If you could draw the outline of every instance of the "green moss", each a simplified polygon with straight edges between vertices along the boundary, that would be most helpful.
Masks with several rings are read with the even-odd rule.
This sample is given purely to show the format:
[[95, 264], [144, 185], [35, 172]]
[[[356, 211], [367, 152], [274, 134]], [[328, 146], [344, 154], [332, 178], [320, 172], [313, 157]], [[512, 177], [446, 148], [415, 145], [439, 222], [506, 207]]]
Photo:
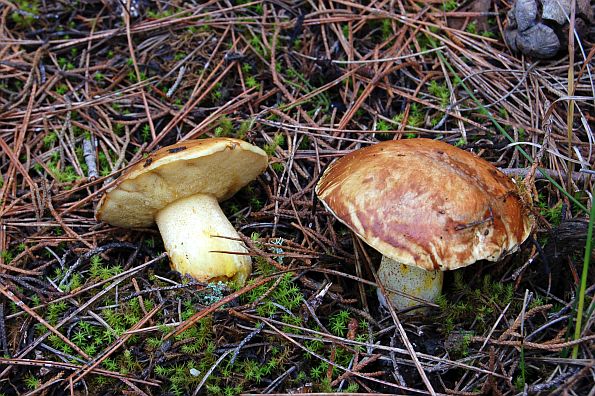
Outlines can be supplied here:
[[447, 12], [456, 10], [458, 7], [459, 6], [457, 1], [455, 0], [447, 0], [443, 2], [442, 5], [443, 10]]
[[44, 148], [48, 149], [49, 148], [53, 147], [58, 140], [58, 136], [56, 132], [50, 132], [44, 136], [43, 141]]
[[553, 226], [559, 225], [562, 219], [561, 216], [563, 205], [562, 201], [558, 202], [551, 207], [542, 194], [540, 193], [536, 201], [537, 206], [541, 215], [548, 220], [549, 223]]
[[8, 264], [14, 259], [15, 253], [8, 249], [6, 250], [4, 250], [0, 251], [0, 256], [4, 262], [4, 263]]
[[62, 69], [67, 70], [67, 71], [72, 70], [75, 68], [74, 64], [70, 62], [67, 58], [63, 57], [59, 57], [58, 60], [58, 64]]
[[39, 10], [39, 1], [35, 0], [31, 1], [17, 0], [15, 1], [17, 9], [10, 14], [11, 19], [17, 26], [22, 28], [31, 27], [38, 18], [40, 13]]
[[[68, 304], [64, 301], [60, 301], [58, 302], [50, 303], [47, 307], [46, 319], [50, 324], [55, 325], [58, 321], [62, 314], [68, 309]], [[59, 338], [60, 342], [62, 342]]]
[[342, 310], [337, 313], [331, 316], [329, 320], [329, 328], [334, 334], [342, 337], [346, 335], [347, 330], [347, 326], [350, 319], [349, 311]]
[[127, 76], [128, 80], [132, 83], [136, 83], [140, 81], [145, 81], [147, 78], [147, 76], [145, 72], [139, 72], [139, 76], [137, 76], [136, 72], [133, 70], [131, 70], [128, 74]]
[[273, 140], [271, 143], [267, 143], [264, 147], [263, 149], [269, 156], [273, 156], [277, 147], [286, 145], [285, 144], [285, 136], [279, 133], [274, 135]]
[[250, 44], [259, 55], [264, 58], [267, 59], [268, 53], [267, 49], [259, 35], [254, 34], [250, 40]]
[[58, 84], [54, 89], [56, 93], [60, 95], [64, 95], [69, 89], [67, 85], [65, 84]]
[[221, 116], [218, 121], [218, 126], [216, 127], [214, 132], [215, 136], [220, 137], [228, 137], [233, 135], [234, 133], [234, 126], [232, 121], [229, 117], [225, 116]]
[[156, 19], [161, 19], [167, 17], [168, 17], [174, 14], [174, 10], [171, 8], [167, 8], [169, 9], [161, 10], [147, 10], [147, 15], [149, 18]]
[[424, 119], [424, 114], [421, 106], [417, 103], [413, 103], [410, 108], [410, 112], [408, 120], [408, 125], [414, 127], [420, 127], [423, 125]]
[[34, 374], [28, 374], [24, 379], [25, 386], [30, 389], [33, 390], [37, 389], [41, 384], [41, 380], [33, 375]]
[[120, 264], [110, 265], [104, 264], [102, 258], [97, 255], [91, 257], [90, 262], [90, 276], [93, 278], [98, 278], [102, 280], [107, 280], [114, 276], [120, 274], [123, 270]]
[[470, 33], [474, 34], [478, 34], [477, 21], [475, 20], [469, 23], [468, 23], [465, 30]]
[[452, 286], [453, 290], [452, 293], [459, 301], [452, 303], [444, 296], [439, 296], [437, 300], [442, 312], [446, 332], [450, 333], [459, 325], [466, 328], [466, 324], [474, 323], [478, 332], [483, 332], [496, 318], [502, 307], [513, 302], [514, 292], [514, 285], [510, 283], [505, 284], [492, 279], [489, 275], [484, 276], [479, 287], [471, 288], [463, 277], [463, 273], [459, 271], [455, 271]]
[[256, 79], [254, 76], [248, 76], [245, 82], [247, 87], [250, 88], [254, 88], [259, 89], [261, 85]]
[[271, 167], [275, 172], [280, 173], [285, 169], [285, 165], [282, 163], [280, 163], [276, 162], [278, 163], [273, 163], [272, 162]]
[[430, 82], [428, 87], [428, 91], [439, 99], [441, 108], [446, 108], [450, 101], [450, 91], [448, 87], [445, 83], [439, 83], [434, 80]]

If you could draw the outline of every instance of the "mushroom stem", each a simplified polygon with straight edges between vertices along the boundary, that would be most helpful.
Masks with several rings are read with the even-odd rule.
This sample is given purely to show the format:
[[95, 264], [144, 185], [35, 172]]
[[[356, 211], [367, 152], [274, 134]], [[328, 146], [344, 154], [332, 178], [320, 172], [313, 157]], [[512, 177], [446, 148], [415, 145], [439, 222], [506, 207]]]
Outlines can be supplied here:
[[[416, 267], [402, 264], [383, 255], [378, 273], [378, 278], [385, 288], [403, 293], [399, 294], [387, 290], [387, 297], [395, 309], [400, 310], [419, 305], [422, 303], [419, 299], [427, 301], [434, 302], [441, 292], [443, 281], [443, 271], [429, 271]], [[419, 300], [408, 297], [409, 296], [416, 298]]]
[[234, 280], [242, 286], [251, 272], [251, 257], [246, 255], [248, 251], [245, 245], [239, 240], [239, 236], [222, 211], [216, 198], [210, 195], [202, 194], [197, 194], [173, 202], [157, 213], [156, 221], [171, 261], [172, 268], [183, 274], [187, 274], [200, 281]]

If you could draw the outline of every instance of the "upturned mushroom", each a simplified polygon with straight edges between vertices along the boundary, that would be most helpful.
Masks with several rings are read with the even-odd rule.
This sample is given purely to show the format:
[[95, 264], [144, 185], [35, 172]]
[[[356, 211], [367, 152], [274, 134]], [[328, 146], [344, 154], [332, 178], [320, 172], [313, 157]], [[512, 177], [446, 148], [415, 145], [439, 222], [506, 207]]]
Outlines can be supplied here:
[[396, 309], [403, 309], [419, 304], [419, 300], [434, 301], [441, 292], [444, 271], [468, 266], [479, 260], [497, 261], [517, 249], [530, 234], [533, 222], [513, 181], [485, 160], [443, 142], [427, 139], [407, 139], [387, 141], [351, 152], [328, 166], [316, 187], [316, 193], [327, 209], [364, 241], [383, 255], [378, 273], [379, 281], [387, 288], [401, 293], [388, 292], [389, 300]]
[[103, 196], [96, 210], [97, 219], [118, 227], [135, 228], [149, 227], [156, 223], [163, 239], [173, 269], [201, 281], [233, 280], [242, 285], [251, 272], [251, 260], [246, 247], [240, 240], [239, 235], [221, 210], [219, 202], [228, 199], [264, 171], [269, 159], [263, 150], [244, 141], [228, 138], [212, 138], [186, 141], [162, 148], [129, 169], [117, 179], [116, 184]]

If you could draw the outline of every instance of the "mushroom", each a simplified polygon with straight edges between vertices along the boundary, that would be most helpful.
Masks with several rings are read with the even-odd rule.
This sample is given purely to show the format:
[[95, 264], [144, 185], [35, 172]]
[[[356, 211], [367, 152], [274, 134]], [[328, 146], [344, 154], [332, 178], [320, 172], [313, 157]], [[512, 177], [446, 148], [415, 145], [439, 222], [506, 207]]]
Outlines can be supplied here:
[[400, 310], [419, 304], [419, 300], [434, 301], [441, 292], [443, 276], [442, 271], [465, 267], [479, 260], [496, 261], [516, 250], [531, 232], [533, 222], [525, 208], [523, 200], [514, 182], [488, 162], [472, 154], [443, 142], [422, 138], [386, 141], [351, 152], [328, 166], [314, 190], [327, 209], [364, 241], [383, 255], [377, 278], [389, 290], [388, 297], [394, 307]]
[[243, 141], [227, 137], [184, 141], [163, 148], [153, 153], [143, 161], [133, 166], [118, 178], [114, 186], [103, 196], [96, 210], [97, 219], [118, 227], [134, 228], [149, 227], [156, 222], [164, 242], [173, 269], [201, 281], [233, 280], [243, 285], [251, 271], [251, 259], [245, 245], [239, 240], [239, 236], [220, 208], [219, 202], [229, 198], [264, 171], [268, 163], [268, 157], [262, 149]]

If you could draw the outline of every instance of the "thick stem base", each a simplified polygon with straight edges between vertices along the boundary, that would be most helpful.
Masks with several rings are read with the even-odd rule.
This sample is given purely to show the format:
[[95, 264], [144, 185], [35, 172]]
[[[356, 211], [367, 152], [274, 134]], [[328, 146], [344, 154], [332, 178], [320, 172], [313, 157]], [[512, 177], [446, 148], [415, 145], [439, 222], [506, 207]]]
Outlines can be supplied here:
[[163, 209], [156, 215], [156, 221], [171, 261], [173, 269], [183, 274], [187, 274], [200, 281], [234, 280], [242, 286], [251, 272], [251, 256], [241, 254], [248, 252], [246, 246], [240, 241], [217, 237], [219, 236], [239, 239], [239, 236], [222, 211], [216, 198], [209, 195], [194, 195], [174, 202]]
[[398, 294], [394, 292], [387, 290], [387, 296], [395, 309], [400, 310], [422, 304], [424, 302], [407, 297], [407, 295], [430, 302], [434, 302], [441, 292], [443, 281], [443, 271], [427, 271], [419, 268], [401, 264], [383, 255], [380, 267], [377, 274], [380, 281], [386, 289], [390, 289], [404, 293]]

